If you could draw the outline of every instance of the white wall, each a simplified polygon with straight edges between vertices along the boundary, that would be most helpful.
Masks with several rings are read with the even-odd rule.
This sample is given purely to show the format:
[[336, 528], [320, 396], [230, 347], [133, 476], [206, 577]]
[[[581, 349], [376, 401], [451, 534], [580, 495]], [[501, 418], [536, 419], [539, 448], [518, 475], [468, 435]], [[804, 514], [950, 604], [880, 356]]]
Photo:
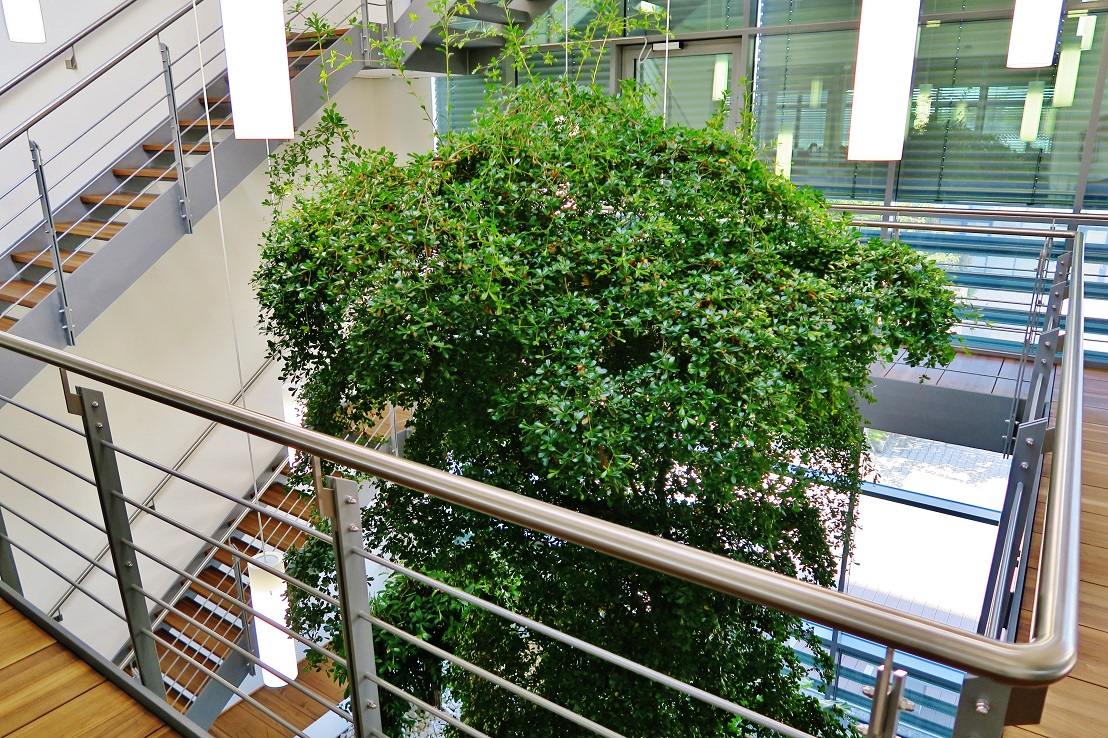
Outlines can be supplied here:
[[[227, 402], [239, 391], [239, 364], [246, 379], [266, 364], [266, 342], [257, 329], [258, 308], [249, 281], [257, 265], [268, 214], [262, 205], [268, 181], [263, 164], [221, 203], [228, 267], [226, 271], [218, 210], [207, 216], [81, 334], [73, 353]], [[359, 134], [359, 142], [370, 147], [389, 146], [399, 153], [426, 150], [431, 146], [431, 128], [399, 79], [353, 79], [334, 98]], [[208, 422], [108, 388], [104, 391], [115, 443], [167, 466], [173, 466], [208, 426]], [[233, 494], [243, 495], [280, 449], [273, 444], [254, 441], [249, 449], [244, 435], [220, 427], [203, 442], [182, 471]], [[0, 469], [15, 475], [97, 522], [101, 517], [94, 488], [0, 440]], [[91, 474], [83, 439], [10, 405], [0, 408], [0, 432], [87, 475]], [[0, 478], [0, 502], [46, 527], [86, 554], [96, 556], [104, 545], [104, 536], [9, 480]], [[209, 535], [233, 505], [186, 483], [174, 480], [159, 493], [155, 509]], [[66, 625], [105, 653], [112, 654], [127, 638], [123, 624], [79, 592], [63, 608]], [[137, 543], [182, 566], [203, 547], [198, 541], [144, 514], [132, 527]], [[19, 393], [17, 401], [78, 427], [81, 419], [66, 414], [57, 371], [47, 367]], [[82, 561], [9, 514], [5, 516], [10, 533], [72, 578], [85, 569]], [[58, 577], [16, 552], [26, 595], [43, 609], [51, 607], [66, 589]], [[282, 401], [277, 367], [270, 367], [247, 393], [246, 407], [280, 418]], [[125, 458], [120, 460], [125, 495], [144, 500], [162, 479], [163, 474]], [[171, 572], [148, 562], [139, 562], [146, 589], [160, 596], [177, 577]], [[91, 591], [118, 607], [116, 584], [107, 575], [96, 571], [86, 582]], [[418, 80], [417, 87], [429, 100], [430, 80]], [[74, 384], [89, 386], [93, 383], [74, 377]]]

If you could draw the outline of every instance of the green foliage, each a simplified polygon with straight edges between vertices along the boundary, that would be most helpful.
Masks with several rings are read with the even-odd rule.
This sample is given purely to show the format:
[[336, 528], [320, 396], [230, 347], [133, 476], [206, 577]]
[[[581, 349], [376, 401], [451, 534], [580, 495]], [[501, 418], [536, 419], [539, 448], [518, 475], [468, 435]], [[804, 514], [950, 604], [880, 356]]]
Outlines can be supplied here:
[[[408, 458], [552, 503], [823, 586], [831, 586], [866, 448], [855, 400], [865, 393], [871, 362], [906, 348], [911, 362], [934, 367], [950, 360], [956, 301], [941, 270], [903, 244], [859, 239], [845, 218], [829, 214], [817, 192], [796, 188], [762, 163], [749, 139], [723, 130], [665, 127], [631, 87], [614, 97], [564, 81], [538, 81], [495, 92], [471, 131], [443, 136], [436, 151], [401, 163], [393, 153], [356, 147], [344, 121], [335, 112], [274, 157], [270, 203], [275, 209], [256, 283], [271, 350], [306, 402], [309, 426], [339, 435], [391, 405], [414, 408]], [[800, 692], [809, 677], [793, 648], [799, 642], [816, 652], [817, 677], [829, 682], [832, 662], [800, 619], [673, 580], [391, 485], [381, 485], [375, 504], [363, 512], [368, 548], [543, 622], [819, 736], [848, 736], [843, 714]], [[626, 735], [692, 738], [765, 734], [759, 729], [545, 638], [395, 578], [375, 600], [376, 615]], [[448, 690], [472, 726], [502, 738], [565, 738], [586, 733], [391, 636], [378, 636], [380, 675], [434, 704]], [[290, 558], [290, 573], [325, 589], [333, 579], [332, 553], [313, 542]], [[335, 614], [317, 600], [300, 598], [290, 608], [295, 627], [330, 633], [343, 652]], [[398, 736], [406, 706], [387, 702], [388, 733]], [[815, 477], [794, 477], [794, 464], [821, 472]]]

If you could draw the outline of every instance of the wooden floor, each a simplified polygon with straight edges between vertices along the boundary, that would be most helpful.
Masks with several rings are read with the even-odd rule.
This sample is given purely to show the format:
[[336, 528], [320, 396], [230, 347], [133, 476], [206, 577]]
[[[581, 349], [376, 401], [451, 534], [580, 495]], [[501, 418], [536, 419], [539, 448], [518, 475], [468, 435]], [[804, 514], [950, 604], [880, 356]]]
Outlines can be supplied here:
[[[216, 738], [285, 738], [294, 734], [254, 705], [240, 702], [221, 714], [209, 731]], [[318, 703], [292, 687], [284, 687], [273, 689], [262, 687], [250, 696], [299, 730], [303, 730], [325, 714], [327, 710]], [[324, 672], [308, 670], [302, 661], [297, 682], [335, 706], [344, 699], [344, 688], [337, 686]]]
[[[1082, 470], [1082, 529], [1079, 662], [1069, 677], [1050, 688], [1042, 721], [1039, 725], [1006, 729], [1005, 738], [1088, 738], [1108, 736], [1108, 371], [1085, 370]], [[1026, 610], [1021, 618], [1021, 629], [1026, 631], [1029, 614]]]
[[[960, 350], [946, 367], [927, 369], [911, 366], [903, 362], [904, 351], [890, 364], [877, 363], [871, 366], [871, 374], [889, 379], [916, 382], [926, 376], [928, 385], [1012, 397], [1017, 387], [1021, 362], [1018, 358], [1006, 358], [975, 353], [970, 354]], [[1021, 389], [1021, 395], [1026, 393], [1027, 369], [1023, 377], [1025, 385]]]
[[0, 598], [0, 737], [31, 738], [169, 738], [179, 735], [156, 717]]

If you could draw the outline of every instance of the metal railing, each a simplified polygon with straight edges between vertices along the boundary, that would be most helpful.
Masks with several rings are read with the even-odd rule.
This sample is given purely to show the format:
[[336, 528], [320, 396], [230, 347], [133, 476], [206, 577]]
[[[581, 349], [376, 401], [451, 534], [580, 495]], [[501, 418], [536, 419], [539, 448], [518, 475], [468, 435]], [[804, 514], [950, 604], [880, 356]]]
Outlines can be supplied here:
[[[202, 34], [197, 24], [196, 41], [182, 52], [172, 51], [160, 38], [187, 23], [191, 29], [194, 3], [186, 3], [0, 138], [0, 156], [23, 137], [31, 151], [29, 173], [10, 177], [11, 186], [0, 197], [0, 212], [6, 213], [0, 231], [7, 243], [0, 244], [0, 258], [22, 250], [27, 258], [14, 271], [0, 270], [0, 290], [11, 292], [0, 301], [0, 318], [18, 319], [52, 291], [57, 302], [61, 326], [67, 343], [74, 344], [75, 330], [70, 301], [65, 289], [66, 273], [74, 270], [84, 257], [95, 252], [95, 245], [129, 222], [132, 208], [175, 188], [184, 231], [191, 232], [193, 217], [188, 189], [189, 165], [219, 143], [218, 135], [231, 135], [228, 117], [212, 119], [211, 110], [231, 103], [220, 82], [226, 67], [219, 24]], [[34, 138], [36, 127], [56, 116], [73, 115], [72, 106], [81, 105], [88, 95], [110, 95], [120, 104], [44, 150]], [[307, 0], [297, 15], [348, 19], [366, 8], [359, 0]], [[288, 44], [309, 43], [329, 47], [336, 38], [318, 38], [305, 29], [291, 33]], [[112, 158], [92, 167], [78, 151], [116, 151]], [[144, 71], [142, 59], [155, 43], [162, 61], [157, 70]], [[123, 67], [136, 81], [122, 90], [115, 78]], [[164, 145], [150, 151], [142, 146], [152, 138], [165, 139]], [[182, 109], [195, 111], [192, 122], [180, 126]], [[311, 61], [290, 56], [290, 70]], [[31, 77], [28, 72], [7, 85], [4, 90]], [[114, 167], [133, 171], [107, 178]], [[91, 186], [105, 179], [100, 190], [90, 194]], [[101, 27], [102, 23], [83, 32], [86, 36]], [[94, 193], [95, 202], [81, 199]], [[65, 228], [55, 223], [72, 220]]]
[[[1031, 643], [1010, 643], [971, 633], [905, 613], [412, 462], [7, 335], [0, 335], [0, 347], [154, 402], [302, 452], [467, 509], [658, 572], [881, 644], [887, 653], [875, 687], [869, 736], [893, 736], [905, 674], [894, 670], [893, 652], [901, 651], [969, 672], [962, 693], [955, 736], [970, 735], [966, 720], [990, 721], [982, 735], [999, 735], [1005, 711], [987, 709], [1005, 685], [1040, 687], [1063, 678], [1076, 662], [1080, 491], [1083, 293], [1081, 236], [1072, 232], [1052, 232], [1052, 237], [1073, 241], [1074, 264], [1059, 385], [1058, 407]], [[360, 736], [381, 734], [379, 689], [397, 695], [469, 735], [485, 735], [452, 715], [385, 681], [373, 670], [372, 629], [384, 630], [596, 734], [619, 735], [586, 716], [579, 715], [389, 624], [370, 611], [365, 578], [366, 561], [750, 722], [796, 738], [808, 738], [804, 732], [466, 592], [363, 548], [358, 486], [349, 480], [332, 478], [328, 487], [320, 478], [313, 502], [338, 534], [330, 536], [291, 516], [278, 521], [300, 535], [334, 547], [339, 567], [337, 589], [326, 592], [272, 567], [266, 569], [303, 593], [340, 610], [348, 648], [344, 659], [312, 634], [299, 634], [254, 608], [237, 592], [229, 593], [130, 538], [128, 516], [115, 511], [100, 524], [81, 515], [82, 520], [115, 541], [113, 563], [125, 612], [128, 630], [142, 682], [156, 689], [174, 680], [162, 670], [187, 665], [247, 700], [249, 695], [206, 654], [216, 648], [266, 670], [271, 668], [229, 634], [227, 624], [244, 618], [269, 624], [352, 674], [352, 711], [321, 703], [321, 708], [350, 720]], [[189, 527], [163, 510], [126, 496], [111, 469], [118, 455], [170, 474], [168, 468], [111, 440], [104, 394], [85, 388], [67, 396], [67, 407], [82, 415], [95, 476], [73, 472], [96, 488], [105, 511], [114, 505], [135, 511], [243, 564], [254, 563], [242, 547]], [[167, 570], [182, 582], [209, 592], [210, 605], [186, 607], [151, 591], [138, 576], [141, 562], [146, 576], [153, 569]], [[174, 476], [206, 494], [238, 506], [240, 513], [274, 517], [273, 510], [177, 471]], [[160, 640], [151, 609], [208, 646], [193, 648]], [[0, 540], [34, 558], [31, 548], [3, 532]], [[305, 734], [265, 707], [265, 713], [298, 735]]]

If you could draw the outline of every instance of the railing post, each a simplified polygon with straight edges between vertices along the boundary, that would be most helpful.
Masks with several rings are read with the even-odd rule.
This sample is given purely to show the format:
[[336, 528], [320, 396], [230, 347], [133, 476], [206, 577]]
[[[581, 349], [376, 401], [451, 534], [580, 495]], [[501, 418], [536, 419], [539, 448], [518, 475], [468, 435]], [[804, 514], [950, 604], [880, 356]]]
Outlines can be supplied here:
[[366, 572], [366, 559], [354, 552], [363, 550], [361, 509], [358, 499], [358, 484], [350, 480], [329, 476], [330, 488], [325, 487], [317, 473], [316, 483], [320, 512], [331, 520], [336, 557], [337, 597], [340, 602], [350, 689], [351, 712], [357, 738], [379, 735], [383, 731], [378, 686], [367, 675], [376, 675], [372, 625], [361, 614], [370, 615], [369, 594]]
[[1000, 738], [1004, 730], [1012, 688], [981, 677], [967, 675], [963, 683], [951, 738]]
[[908, 673], [901, 669], [894, 669], [895, 650], [888, 647], [884, 664], [877, 667], [877, 681], [874, 687], [863, 687], [862, 691], [864, 695], [872, 699], [872, 704], [869, 724], [858, 724], [857, 731], [868, 738], [896, 738], [900, 711], [913, 712], [916, 705], [903, 697]]
[[61, 324], [67, 345], [71, 346], [75, 345], [75, 332], [72, 320], [72, 314], [64, 282], [64, 274], [57, 230], [54, 221], [40, 147], [32, 139], [29, 143], [32, 158], [47, 235], [50, 240], [52, 265], [55, 274], [56, 286], [60, 304], [59, 308]]
[[77, 394], [109, 545], [141, 681], [145, 687], [163, 699], [166, 695], [153, 631], [152, 621], [145, 597], [140, 591], [142, 587], [137, 558], [133, 545], [127, 507], [122, 497], [122, 485], [115, 451], [105, 444], [112, 441], [103, 392], [78, 387]]
[[184, 149], [181, 134], [172, 68], [172, 60], [169, 48], [165, 43], [159, 43], [163, 67], [163, 72], [170, 114], [170, 123], [175, 164], [178, 180], [180, 212], [186, 233], [192, 234], [193, 230], [193, 220], [185, 173], [184, 158]]
[[4, 519], [3, 510], [0, 508], [0, 581], [21, 594], [23, 593], [14, 558], [13, 551]]
[[369, 68], [370, 54], [370, 45], [369, 38], [370, 28], [369, 5], [368, 0], [362, 0], [360, 3], [360, 10], [362, 23], [361, 36], [363, 66]]

